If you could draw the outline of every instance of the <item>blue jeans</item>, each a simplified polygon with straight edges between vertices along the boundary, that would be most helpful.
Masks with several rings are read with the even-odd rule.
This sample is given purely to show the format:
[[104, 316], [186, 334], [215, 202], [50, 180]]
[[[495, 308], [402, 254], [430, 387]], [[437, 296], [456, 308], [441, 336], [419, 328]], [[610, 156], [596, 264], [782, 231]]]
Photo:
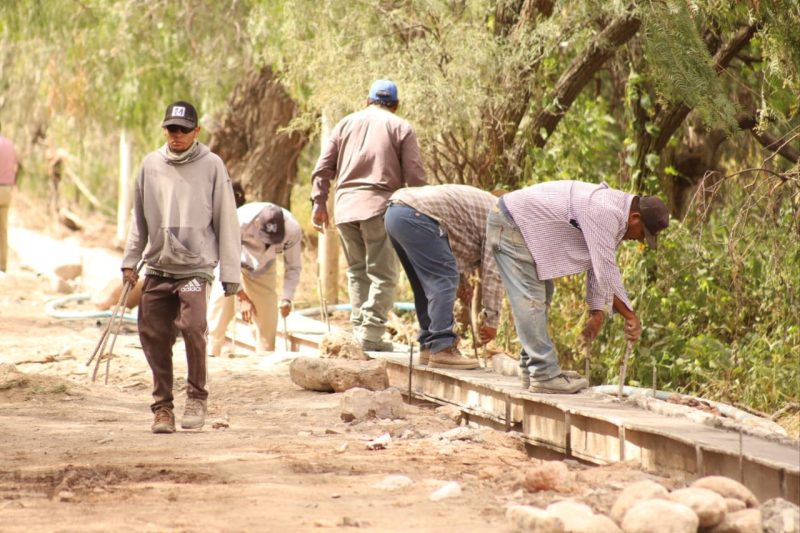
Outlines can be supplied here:
[[415, 306], [420, 329], [418, 337], [421, 349], [427, 349], [434, 353], [453, 346], [456, 341], [453, 311], [459, 280], [459, 274], [455, 258], [452, 253], [446, 233], [437, 221], [403, 204], [391, 204], [386, 212], [385, 221], [386, 230], [409, 280], [414, 294]]
[[522, 345], [520, 365], [524, 374], [530, 374], [532, 380], [541, 381], [555, 377], [561, 373], [556, 352], [547, 330], [547, 314], [553, 291], [553, 280], [539, 280], [535, 263], [516, 224], [496, 206], [490, 212], [487, 222], [487, 246], [491, 247], [504, 285], [507, 291], [516, 329]]

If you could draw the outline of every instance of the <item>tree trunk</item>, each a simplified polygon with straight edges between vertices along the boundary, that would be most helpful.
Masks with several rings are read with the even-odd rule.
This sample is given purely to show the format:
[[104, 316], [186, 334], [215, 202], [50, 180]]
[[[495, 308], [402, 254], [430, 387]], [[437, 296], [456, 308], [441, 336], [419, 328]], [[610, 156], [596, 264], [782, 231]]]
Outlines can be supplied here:
[[266, 66], [259, 71], [247, 74], [235, 87], [230, 97], [226, 114], [212, 132], [209, 147], [223, 159], [233, 180], [240, 181], [244, 187], [248, 201], [268, 201], [289, 208], [290, 192], [296, 178], [299, 156], [308, 139], [304, 132], [284, 132], [280, 130], [288, 125], [297, 113], [297, 106], [274, 75], [270, 67]]

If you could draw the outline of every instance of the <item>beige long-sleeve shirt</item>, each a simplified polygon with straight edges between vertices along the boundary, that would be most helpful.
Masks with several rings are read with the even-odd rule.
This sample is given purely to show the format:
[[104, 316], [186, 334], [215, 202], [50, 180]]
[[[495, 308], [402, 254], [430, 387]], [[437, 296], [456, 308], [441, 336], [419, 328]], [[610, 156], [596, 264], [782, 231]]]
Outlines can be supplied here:
[[425, 185], [426, 180], [415, 133], [410, 124], [390, 111], [378, 105], [371, 105], [362, 110], [347, 116], [336, 125], [325, 145], [312, 175], [312, 202], [324, 204], [327, 200], [332, 180], [336, 179], [335, 220], [336, 224], [366, 220], [385, 212], [390, 194], [406, 185], [411, 187]]

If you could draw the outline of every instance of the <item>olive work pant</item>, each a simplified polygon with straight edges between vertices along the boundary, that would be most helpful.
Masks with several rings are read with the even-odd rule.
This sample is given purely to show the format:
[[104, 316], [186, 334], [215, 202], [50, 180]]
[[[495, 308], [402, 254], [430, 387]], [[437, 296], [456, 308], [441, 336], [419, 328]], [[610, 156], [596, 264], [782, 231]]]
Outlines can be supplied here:
[[173, 408], [173, 346], [180, 331], [185, 345], [188, 370], [186, 385], [188, 398], [207, 400], [208, 394], [206, 389], [207, 371], [206, 338], [207, 330], [206, 314], [208, 299], [208, 282], [201, 278], [177, 279], [148, 275], [144, 281], [138, 315], [138, 326], [140, 342], [153, 375], [153, 402], [150, 406], [154, 413], [160, 407]]

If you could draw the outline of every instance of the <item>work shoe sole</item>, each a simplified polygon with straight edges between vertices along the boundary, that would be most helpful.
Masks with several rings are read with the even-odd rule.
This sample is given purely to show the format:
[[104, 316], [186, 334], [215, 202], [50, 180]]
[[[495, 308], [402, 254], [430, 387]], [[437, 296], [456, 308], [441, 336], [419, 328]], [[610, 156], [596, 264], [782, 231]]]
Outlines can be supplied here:
[[437, 368], [454, 369], [469, 370], [479, 368], [479, 362], [476, 360], [466, 360], [462, 363], [463, 362], [453, 363], [448, 363], [436, 362], [430, 359], [427, 366], [430, 368]]
[[[532, 381], [531, 380], [530, 375], [522, 375], [521, 378], [521, 385], [523, 389], [529, 389], [531, 385]], [[571, 379], [584, 379], [582, 375], [575, 371], [571, 370], [566, 370], [562, 373]]]
[[530, 386], [529, 391], [534, 393], [557, 394], [574, 394], [588, 387], [589, 384], [587, 380], [582, 378], [578, 379], [567, 379], [561, 378], [556, 381], [554, 379], [541, 382], [533, 381]]

